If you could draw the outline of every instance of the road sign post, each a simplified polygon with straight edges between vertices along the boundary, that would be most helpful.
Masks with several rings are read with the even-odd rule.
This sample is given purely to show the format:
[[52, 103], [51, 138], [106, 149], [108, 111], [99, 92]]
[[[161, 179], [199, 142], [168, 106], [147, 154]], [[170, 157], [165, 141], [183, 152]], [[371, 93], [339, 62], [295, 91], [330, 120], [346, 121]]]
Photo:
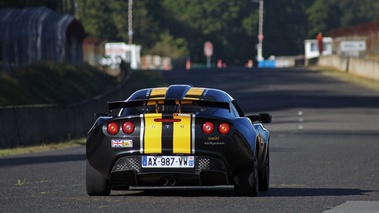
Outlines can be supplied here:
[[207, 58], [207, 67], [210, 68], [211, 66], [211, 57], [213, 54], [213, 46], [211, 42], [208, 41], [204, 43], [204, 53]]

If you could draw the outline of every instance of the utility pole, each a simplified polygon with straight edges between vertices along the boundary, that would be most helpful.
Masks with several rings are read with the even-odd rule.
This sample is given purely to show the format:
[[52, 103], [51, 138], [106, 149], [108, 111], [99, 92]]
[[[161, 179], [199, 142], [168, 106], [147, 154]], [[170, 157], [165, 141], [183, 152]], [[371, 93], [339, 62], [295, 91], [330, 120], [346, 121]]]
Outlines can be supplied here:
[[132, 22], [132, 12], [133, 0], [129, 0], [128, 5], [128, 30], [129, 40], [129, 44], [131, 45], [133, 41], [133, 40], [132, 36], [133, 38]]
[[264, 59], [262, 55], [263, 44], [263, 40], [264, 36], [263, 33], [263, 0], [259, 0], [259, 22], [258, 37], [257, 54], [257, 59], [258, 61], [262, 61]]

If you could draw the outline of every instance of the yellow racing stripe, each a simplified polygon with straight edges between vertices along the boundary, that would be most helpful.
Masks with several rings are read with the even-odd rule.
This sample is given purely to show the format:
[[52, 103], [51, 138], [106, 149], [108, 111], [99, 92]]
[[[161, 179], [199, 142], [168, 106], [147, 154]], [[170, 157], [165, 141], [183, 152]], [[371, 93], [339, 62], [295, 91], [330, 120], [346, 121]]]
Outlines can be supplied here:
[[162, 114], [145, 114], [145, 119], [144, 146], [144, 153], [146, 154], [150, 154], [154, 153], [158, 154], [162, 153], [162, 123], [160, 122], [155, 122], [154, 119], [157, 118], [162, 118]]
[[195, 98], [192, 96], [201, 96], [205, 89], [203, 88], [192, 88], [186, 93], [185, 98], [188, 99], [195, 100], [199, 100], [199, 98]]
[[[168, 88], [166, 87], [159, 87], [157, 88], [153, 88], [150, 94], [151, 98], [149, 99], [160, 99], [164, 98], [164, 97], [166, 93]], [[156, 96], [158, 97], [153, 97]]]
[[174, 122], [173, 127], [173, 153], [176, 154], [190, 154], [191, 152], [191, 115], [189, 114], [174, 114], [174, 119], [181, 119], [181, 121], [179, 122]]

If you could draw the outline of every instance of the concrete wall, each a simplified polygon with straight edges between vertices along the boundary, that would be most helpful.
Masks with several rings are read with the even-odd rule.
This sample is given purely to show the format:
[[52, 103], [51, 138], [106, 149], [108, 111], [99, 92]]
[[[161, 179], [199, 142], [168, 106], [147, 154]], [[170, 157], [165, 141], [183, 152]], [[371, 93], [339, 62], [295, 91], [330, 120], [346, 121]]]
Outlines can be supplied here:
[[319, 57], [318, 61], [318, 65], [320, 66], [324, 66], [336, 68], [336, 69], [347, 72], [348, 66], [349, 58], [344, 57], [336, 55], [332, 55], [328, 56], [325, 56]]
[[379, 80], [379, 61], [364, 59], [355, 58], [351, 57], [350, 59], [349, 57], [349, 63], [348, 72], [365, 77], [370, 78], [377, 80]]
[[107, 101], [110, 101], [126, 99], [130, 95], [123, 92], [127, 85], [123, 83], [112, 91], [102, 95], [78, 104], [67, 106], [43, 105], [20, 106], [0, 107], [0, 148], [11, 148], [15, 147], [37, 145], [45, 143], [51, 143], [65, 141], [71, 139], [84, 137], [94, 122], [94, 113], [99, 112], [108, 112]]
[[304, 66], [304, 60], [305, 62], [304, 56], [281, 56], [277, 57], [274, 57], [270, 58], [267, 60], [259, 61], [258, 63], [258, 67], [263, 68], [280, 68], [291, 67]]
[[376, 80], [379, 80], [379, 61], [358, 58], [352, 57], [345, 57], [334, 55], [330, 56], [323, 56], [319, 58], [318, 63], [319, 66], [323, 66], [332, 67], [342, 71], [347, 72], [364, 77], [369, 78]]

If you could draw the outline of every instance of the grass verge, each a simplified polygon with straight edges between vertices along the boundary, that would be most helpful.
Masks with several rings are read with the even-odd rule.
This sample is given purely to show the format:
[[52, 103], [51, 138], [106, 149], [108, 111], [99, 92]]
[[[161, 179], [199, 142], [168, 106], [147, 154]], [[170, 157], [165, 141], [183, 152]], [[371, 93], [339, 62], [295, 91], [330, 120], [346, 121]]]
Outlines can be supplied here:
[[333, 68], [325, 67], [312, 67], [311, 69], [322, 73], [325, 75], [333, 77], [343, 81], [367, 88], [372, 90], [379, 91], [379, 84], [377, 80], [375, 80], [356, 75], [338, 70]]
[[85, 145], [85, 138], [81, 138], [83, 139], [77, 139], [64, 142], [57, 143], [51, 144], [45, 144], [27, 147], [21, 147], [6, 149], [0, 149], [0, 157], [12, 155], [40, 152], [52, 150], [68, 148], [75, 147], [83, 145]]

